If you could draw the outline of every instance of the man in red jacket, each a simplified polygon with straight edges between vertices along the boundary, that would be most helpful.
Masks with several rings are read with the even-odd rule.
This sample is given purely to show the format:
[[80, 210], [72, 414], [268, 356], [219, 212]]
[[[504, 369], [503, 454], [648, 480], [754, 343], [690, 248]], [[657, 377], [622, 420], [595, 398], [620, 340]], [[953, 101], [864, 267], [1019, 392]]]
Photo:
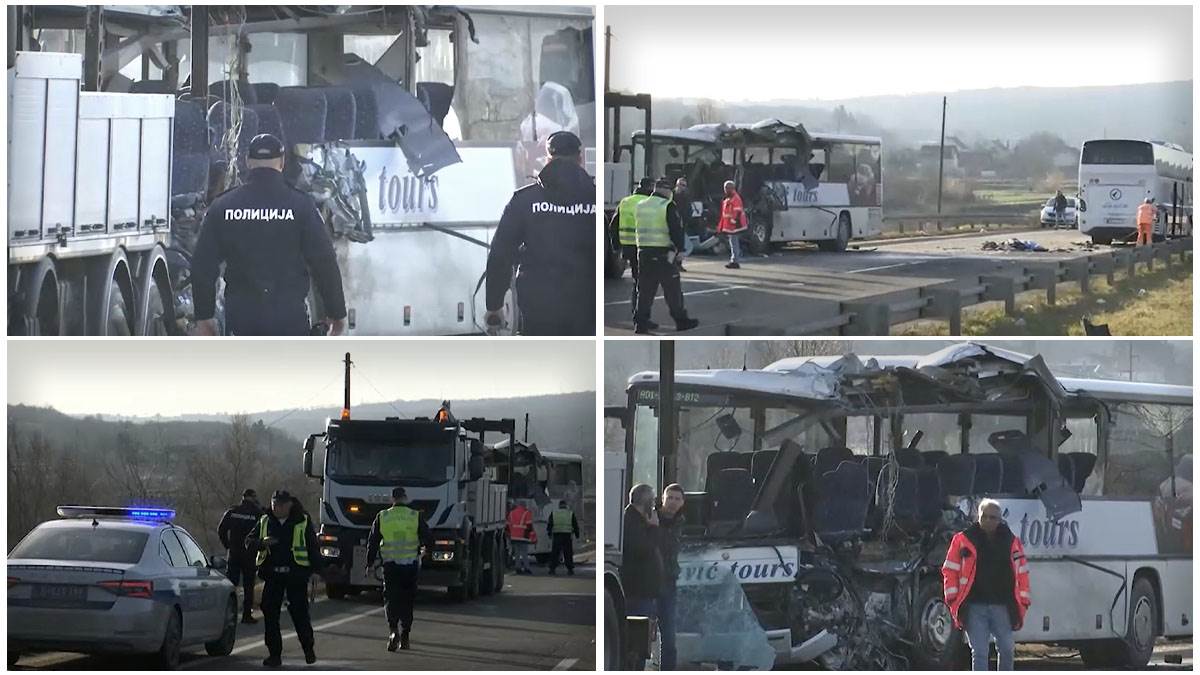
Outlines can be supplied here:
[[1021, 542], [1004, 523], [1000, 504], [993, 499], [983, 499], [979, 506], [979, 521], [952, 538], [942, 569], [945, 601], [958, 628], [965, 629], [972, 653], [972, 670], [988, 670], [988, 647], [990, 639], [995, 638], [999, 661], [999, 670], [1012, 670], [1014, 657], [1013, 631], [1020, 629], [1030, 602], [1028, 565]]
[[507, 518], [507, 526], [513, 550], [515, 572], [519, 575], [529, 575], [533, 574], [529, 561], [529, 548], [536, 543], [536, 533], [533, 527], [533, 513], [522, 503], [509, 501], [510, 508]]
[[726, 235], [730, 249], [730, 260], [725, 267], [733, 269], [740, 269], [740, 237], [748, 228], [742, 200], [736, 189], [733, 181], [725, 181], [723, 186], [725, 195], [722, 205], [720, 220], [717, 227], [718, 233]]

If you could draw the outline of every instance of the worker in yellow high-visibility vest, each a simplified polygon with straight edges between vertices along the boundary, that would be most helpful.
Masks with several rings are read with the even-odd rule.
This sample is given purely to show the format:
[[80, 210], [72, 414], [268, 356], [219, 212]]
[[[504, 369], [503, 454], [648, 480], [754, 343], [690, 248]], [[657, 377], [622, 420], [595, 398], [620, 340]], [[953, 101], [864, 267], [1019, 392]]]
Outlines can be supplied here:
[[395, 487], [392, 491], [392, 507], [380, 512], [374, 520], [368, 539], [366, 570], [370, 577], [376, 557], [383, 559], [385, 613], [390, 632], [387, 644], [388, 651], [410, 648], [410, 633], [413, 621], [413, 606], [417, 590], [422, 549], [432, 546], [432, 535], [421, 513], [410, 505], [404, 487]]
[[609, 224], [610, 231], [616, 231], [623, 259], [628, 263], [633, 283], [631, 294], [631, 315], [637, 308], [639, 268], [638, 263], [636, 233], [636, 206], [654, 193], [654, 181], [650, 178], [642, 178], [634, 193], [622, 199]]
[[255, 561], [259, 575], [264, 581], [261, 604], [264, 620], [264, 641], [269, 654], [262, 664], [268, 667], [281, 667], [282, 639], [280, 629], [280, 614], [285, 596], [288, 602], [288, 609], [307, 664], [315, 664], [314, 639], [309, 610], [308, 589], [310, 576], [321, 562], [315, 531], [308, 515], [294, 498], [286, 490], [276, 490], [272, 497], [270, 512], [262, 516], [245, 539], [246, 550], [257, 552]]
[[549, 564], [549, 574], [555, 575], [557, 567], [561, 558], [566, 567], [568, 575], [574, 575], [574, 564], [573, 539], [580, 537], [580, 530], [574, 511], [570, 509], [566, 500], [559, 500], [558, 508], [551, 512], [547, 522], [547, 530], [552, 540], [551, 558]]

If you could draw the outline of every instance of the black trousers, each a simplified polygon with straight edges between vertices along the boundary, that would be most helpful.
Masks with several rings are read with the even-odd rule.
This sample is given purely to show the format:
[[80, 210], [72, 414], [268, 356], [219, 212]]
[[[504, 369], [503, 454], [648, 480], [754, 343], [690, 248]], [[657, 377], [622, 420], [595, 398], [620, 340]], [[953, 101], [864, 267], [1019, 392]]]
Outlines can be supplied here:
[[638, 251], [639, 271], [637, 283], [637, 302], [634, 318], [635, 327], [645, 325], [650, 319], [653, 302], [661, 285], [664, 295], [671, 317], [678, 323], [685, 321], [688, 317], [685, 309], [678, 267], [667, 260], [667, 251], [662, 249], [645, 250]]
[[550, 571], [556, 570], [560, 560], [560, 554], [566, 567], [569, 571], [573, 571], [574, 567], [573, 552], [573, 538], [571, 533], [555, 533], [552, 537], [552, 548], [549, 566]]
[[387, 622], [391, 631], [396, 631], [398, 625], [405, 634], [410, 631], [413, 621], [413, 608], [418, 586], [419, 564], [402, 565], [387, 562], [383, 565], [384, 579], [383, 592]]
[[225, 299], [225, 315], [227, 332], [232, 335], [243, 336], [307, 336], [311, 328], [306, 307], [303, 301], [275, 301], [263, 298], [250, 298], [226, 293]]
[[638, 261], [637, 247], [632, 245], [622, 245], [622, 256], [629, 266], [631, 277], [634, 283], [631, 294], [631, 313], [637, 313], [639, 266]]
[[286, 595], [288, 603], [288, 609], [299, 641], [303, 649], [310, 649], [315, 645], [310, 615], [308, 595], [309, 575], [291, 574], [275, 574], [265, 577], [261, 605], [264, 617], [264, 640], [270, 657], [278, 657], [282, 651], [282, 641], [280, 627], [280, 617], [283, 601]]
[[244, 615], [251, 614], [254, 599], [255, 573], [255, 568], [253, 560], [246, 561], [231, 558], [228, 562], [227, 577], [235, 587], [241, 585], [243, 592], [242, 610]]

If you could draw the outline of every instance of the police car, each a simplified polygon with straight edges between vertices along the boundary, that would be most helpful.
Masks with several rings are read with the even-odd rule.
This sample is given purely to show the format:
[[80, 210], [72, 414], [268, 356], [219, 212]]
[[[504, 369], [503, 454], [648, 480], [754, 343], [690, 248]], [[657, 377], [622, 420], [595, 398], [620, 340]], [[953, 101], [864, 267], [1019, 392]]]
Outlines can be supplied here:
[[230, 655], [236, 639], [238, 605], [234, 585], [210, 564], [199, 545], [185, 530], [170, 523], [175, 513], [168, 509], [59, 506], [60, 519], [39, 524], [8, 554], [8, 665], [13, 667], [22, 654], [34, 651], [61, 651], [87, 653], [122, 653], [146, 655], [152, 666], [167, 669], [177, 668], [182, 650], [201, 646], [212, 656]]

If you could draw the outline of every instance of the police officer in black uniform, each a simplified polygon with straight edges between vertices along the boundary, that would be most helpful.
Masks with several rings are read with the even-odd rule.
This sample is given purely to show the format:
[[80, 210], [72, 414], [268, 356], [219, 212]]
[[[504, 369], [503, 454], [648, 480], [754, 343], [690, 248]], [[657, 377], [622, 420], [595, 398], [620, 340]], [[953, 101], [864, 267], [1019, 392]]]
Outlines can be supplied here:
[[310, 334], [310, 323], [305, 303], [310, 287], [310, 271], [322, 301], [330, 336], [343, 333], [346, 313], [341, 277], [329, 233], [311, 198], [284, 181], [283, 173], [285, 148], [280, 140], [271, 134], [259, 134], [250, 141], [247, 163], [246, 183], [217, 197], [207, 210], [191, 267], [197, 335], [216, 335], [215, 289], [220, 263], [225, 262], [225, 316], [229, 334], [281, 336]]
[[[434, 540], [423, 515], [410, 504], [405, 488], [397, 486], [392, 489], [392, 509], [381, 511], [374, 520], [368, 538], [366, 557], [367, 574], [372, 574], [376, 559], [382, 558], [385, 612], [390, 632], [387, 647], [388, 651], [399, 649], [410, 650], [410, 633], [413, 622], [413, 607], [417, 593], [420, 570], [420, 547], [431, 548]], [[403, 509], [415, 512], [410, 515], [414, 522], [410, 521], [414, 531], [410, 533], [417, 544], [413, 560], [393, 560], [386, 549], [385, 534], [389, 528], [385, 523], [390, 511]]]
[[257, 623], [252, 614], [255, 580], [255, 552], [246, 550], [245, 539], [263, 515], [263, 511], [258, 502], [255, 490], [247, 488], [243, 493], [241, 502], [227, 510], [223, 515], [218, 527], [218, 536], [223, 546], [228, 552], [227, 576], [234, 586], [243, 585], [243, 623], [250, 624]]
[[596, 212], [594, 179], [585, 171], [581, 140], [572, 132], [560, 131], [548, 136], [547, 145], [550, 158], [535, 182], [516, 191], [505, 209], [493, 238], [487, 264], [486, 289], [487, 324], [492, 327], [502, 322], [504, 297], [510, 286], [513, 265], [519, 263], [516, 286], [521, 316], [520, 333], [527, 335], [595, 335], [595, 290]]
[[264, 581], [261, 607], [264, 617], [264, 639], [269, 655], [263, 662], [264, 667], [281, 667], [282, 640], [279, 620], [283, 602], [286, 595], [290, 615], [307, 664], [315, 664], [314, 638], [309, 610], [308, 589], [310, 576], [321, 562], [316, 535], [310, 518], [286, 490], [277, 490], [272, 496], [270, 512], [264, 515], [246, 537], [246, 550], [257, 552], [256, 562], [260, 576]]

